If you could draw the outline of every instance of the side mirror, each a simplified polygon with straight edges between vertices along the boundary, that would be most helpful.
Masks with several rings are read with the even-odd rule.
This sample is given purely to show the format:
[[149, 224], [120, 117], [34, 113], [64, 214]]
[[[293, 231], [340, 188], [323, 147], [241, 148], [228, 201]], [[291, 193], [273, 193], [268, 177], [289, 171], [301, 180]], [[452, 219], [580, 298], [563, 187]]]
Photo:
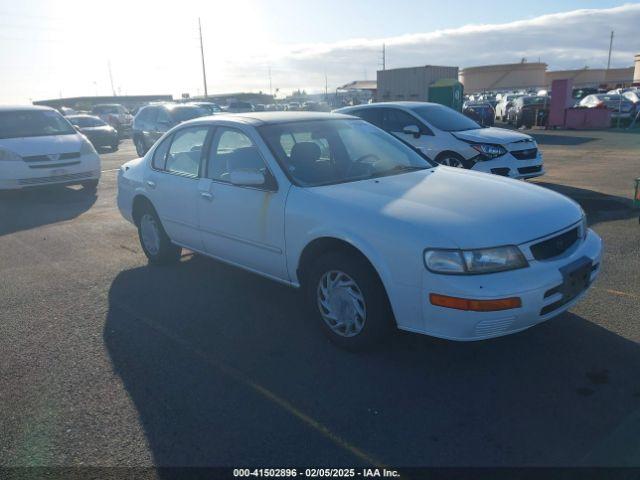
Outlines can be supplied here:
[[263, 173], [257, 170], [232, 170], [229, 174], [229, 180], [233, 185], [242, 186], [261, 186], [265, 184], [265, 177]]
[[408, 125], [403, 128], [403, 132], [404, 134], [413, 135], [415, 139], [420, 137], [420, 130], [418, 126], [416, 125]]

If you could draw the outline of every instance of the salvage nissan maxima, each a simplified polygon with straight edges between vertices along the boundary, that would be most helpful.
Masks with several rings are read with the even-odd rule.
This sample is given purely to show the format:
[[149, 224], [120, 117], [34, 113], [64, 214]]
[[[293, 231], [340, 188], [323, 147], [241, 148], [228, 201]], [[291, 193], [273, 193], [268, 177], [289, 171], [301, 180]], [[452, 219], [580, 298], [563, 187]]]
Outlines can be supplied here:
[[394, 328], [456, 340], [479, 340], [521, 331], [563, 313], [581, 298], [598, 275], [601, 264], [602, 240], [587, 226], [584, 212], [577, 203], [548, 189], [510, 179], [435, 164], [389, 134], [358, 118], [338, 114], [272, 112], [214, 116], [188, 121], [167, 132], [144, 157], [123, 164], [118, 173], [118, 206], [124, 217], [137, 226], [142, 247], [151, 263], [177, 262], [183, 247], [304, 290], [314, 318], [335, 343], [354, 350], [377, 342]]

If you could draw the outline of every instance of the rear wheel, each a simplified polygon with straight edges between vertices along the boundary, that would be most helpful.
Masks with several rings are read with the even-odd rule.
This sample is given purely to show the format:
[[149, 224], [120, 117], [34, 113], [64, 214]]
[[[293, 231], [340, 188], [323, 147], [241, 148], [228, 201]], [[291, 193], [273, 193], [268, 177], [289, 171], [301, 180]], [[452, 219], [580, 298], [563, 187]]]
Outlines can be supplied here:
[[116, 142], [111, 145], [111, 150], [114, 152], [118, 151], [119, 147], [119, 146], [118, 142]]
[[367, 348], [376, 344], [392, 331], [393, 323], [393, 316], [385, 290], [376, 272], [364, 258], [338, 251], [326, 253], [316, 260], [306, 280], [306, 291], [308, 303], [323, 331], [335, 344], [350, 350], [358, 350]]
[[146, 207], [142, 212], [138, 220], [138, 230], [140, 242], [144, 252], [151, 264], [166, 264], [178, 261], [180, 257], [182, 249], [171, 242], [164, 229], [155, 211], [150, 207]]
[[146, 153], [146, 147], [144, 143], [144, 141], [142, 137], [136, 137], [134, 141], [135, 146], [137, 155], [140, 157], [144, 156]]

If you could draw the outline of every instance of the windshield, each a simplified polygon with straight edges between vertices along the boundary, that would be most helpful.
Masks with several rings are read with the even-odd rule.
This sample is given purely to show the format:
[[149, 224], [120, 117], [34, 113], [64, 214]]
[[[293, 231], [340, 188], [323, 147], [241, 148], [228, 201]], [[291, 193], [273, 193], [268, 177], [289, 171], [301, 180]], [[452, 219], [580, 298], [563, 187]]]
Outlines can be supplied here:
[[258, 128], [261, 134], [284, 170], [300, 186], [316, 186], [362, 180], [429, 168], [433, 166], [424, 158], [397, 139], [367, 122], [359, 120], [322, 120], [272, 125], [268, 125]]
[[98, 127], [107, 125], [106, 123], [97, 117], [67, 117], [68, 120], [73, 124], [81, 128]]
[[7, 138], [30, 137], [56, 135], [68, 135], [78, 133], [71, 125], [61, 114], [56, 111], [50, 110], [26, 110], [18, 111], [6, 111], [0, 112], [0, 138]]
[[432, 126], [440, 130], [450, 132], [477, 129], [483, 128], [479, 124], [462, 114], [448, 107], [442, 105], [432, 104], [413, 108], [412, 111]]
[[203, 116], [207, 116], [209, 112], [203, 108], [199, 107], [191, 106], [184, 106], [180, 107], [175, 107], [170, 110], [170, 114], [173, 119], [177, 122], [183, 122], [195, 118]]

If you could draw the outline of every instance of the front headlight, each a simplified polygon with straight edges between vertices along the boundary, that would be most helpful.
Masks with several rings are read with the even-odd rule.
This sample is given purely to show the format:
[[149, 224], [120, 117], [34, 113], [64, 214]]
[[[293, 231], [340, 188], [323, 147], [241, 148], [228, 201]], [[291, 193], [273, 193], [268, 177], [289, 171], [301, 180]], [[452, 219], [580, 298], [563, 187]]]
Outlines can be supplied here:
[[83, 135], [82, 136], [83, 140], [81, 146], [80, 152], [82, 155], [87, 154], [93, 154], [91, 153], [97, 154], [97, 152], [91, 142]]
[[582, 211], [582, 215], [580, 223], [578, 229], [579, 227], [578, 234], [579, 238], [584, 240], [586, 237], [588, 229], [587, 216], [583, 209]]
[[12, 151], [0, 148], [0, 161], [21, 161], [22, 157]]
[[469, 250], [459, 250], [429, 249], [424, 252], [424, 260], [426, 268], [435, 273], [448, 274], [479, 274], [492, 273], [528, 267], [528, 263], [519, 248], [515, 246], [505, 246], [503, 247]]
[[506, 149], [500, 145], [490, 144], [471, 144], [471, 147], [477, 151], [483, 156], [487, 159], [491, 159], [499, 157], [507, 153]]

